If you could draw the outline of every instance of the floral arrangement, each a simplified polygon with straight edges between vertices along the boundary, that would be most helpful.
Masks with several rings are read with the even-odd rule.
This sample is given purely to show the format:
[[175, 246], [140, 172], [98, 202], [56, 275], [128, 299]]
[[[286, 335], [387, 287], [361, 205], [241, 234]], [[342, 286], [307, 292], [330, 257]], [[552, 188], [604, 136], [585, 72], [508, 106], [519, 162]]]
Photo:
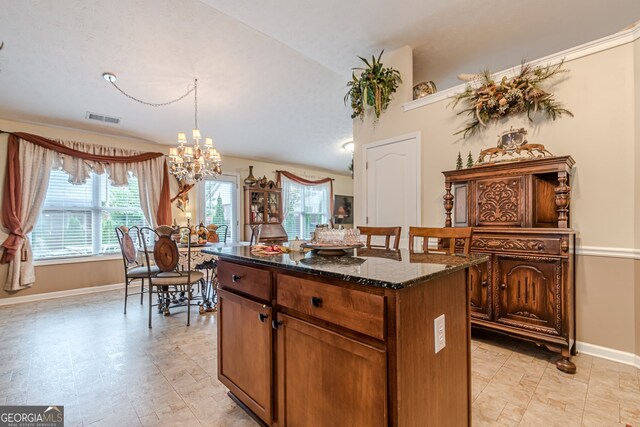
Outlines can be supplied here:
[[457, 134], [463, 133], [463, 138], [470, 136], [479, 131], [481, 125], [485, 126], [490, 120], [497, 120], [508, 115], [526, 112], [529, 120], [539, 111], [545, 113], [547, 117], [553, 120], [565, 114], [573, 117], [572, 113], [563, 107], [561, 103], [555, 100], [553, 94], [542, 89], [540, 85], [549, 79], [568, 70], [562, 69], [563, 61], [558, 64], [534, 67], [528, 64], [522, 64], [519, 74], [509, 80], [505, 75], [500, 82], [496, 83], [493, 79], [490, 72], [486, 70], [467, 85], [464, 91], [454, 96], [453, 105], [454, 109], [461, 102], [468, 107], [456, 114], [466, 114], [472, 117]]
[[378, 57], [372, 56], [371, 62], [362, 57], [358, 57], [366, 64], [367, 68], [353, 68], [362, 71], [359, 77], [356, 75], [355, 70], [352, 74], [352, 80], [347, 83], [349, 89], [344, 98], [345, 104], [350, 103], [352, 110], [351, 119], [358, 117], [362, 120], [364, 120], [366, 106], [372, 106], [377, 120], [380, 116], [381, 112], [386, 109], [391, 100], [391, 95], [396, 92], [397, 88], [402, 81], [399, 71], [389, 67], [384, 67], [380, 60], [384, 50], [383, 50]]

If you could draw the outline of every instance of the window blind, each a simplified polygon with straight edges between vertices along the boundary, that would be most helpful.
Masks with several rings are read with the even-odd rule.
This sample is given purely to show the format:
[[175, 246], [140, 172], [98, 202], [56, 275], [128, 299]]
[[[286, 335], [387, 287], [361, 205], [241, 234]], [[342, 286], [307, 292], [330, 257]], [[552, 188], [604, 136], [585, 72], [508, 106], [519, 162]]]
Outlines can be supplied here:
[[68, 176], [64, 171], [54, 170], [50, 174], [50, 179], [42, 212], [30, 237], [35, 259], [43, 259], [85, 256], [119, 252], [120, 248], [115, 233], [115, 228], [122, 225], [131, 226], [148, 226], [140, 207], [137, 179], [132, 177], [129, 181], [129, 185], [118, 187], [111, 185], [106, 175], [92, 175], [84, 185], [73, 185], [68, 182]]

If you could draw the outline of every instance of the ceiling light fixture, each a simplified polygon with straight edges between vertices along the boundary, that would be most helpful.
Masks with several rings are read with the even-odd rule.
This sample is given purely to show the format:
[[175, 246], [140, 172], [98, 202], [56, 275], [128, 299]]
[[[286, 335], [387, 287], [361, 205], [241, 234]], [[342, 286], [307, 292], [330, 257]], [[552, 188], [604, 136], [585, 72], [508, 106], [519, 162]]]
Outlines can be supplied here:
[[352, 141], [348, 141], [342, 145], [343, 149], [344, 149], [349, 152], [352, 153], [354, 152], [354, 142]]
[[180, 180], [184, 179], [189, 183], [193, 183], [201, 180], [206, 176], [210, 176], [217, 177], [221, 175], [221, 156], [213, 146], [213, 138], [204, 138], [204, 146], [199, 145], [202, 139], [198, 124], [197, 85], [197, 79], [195, 79], [193, 87], [188, 89], [186, 93], [178, 98], [164, 103], [150, 103], [134, 97], [128, 94], [115, 83], [117, 79], [113, 73], [106, 72], [101, 76], [125, 96], [139, 103], [155, 107], [165, 106], [182, 100], [192, 92], [194, 92], [194, 118], [195, 126], [192, 132], [193, 142], [193, 146], [189, 146], [186, 137], [186, 133], [178, 132], [178, 147], [170, 149], [169, 162], [169, 172]]
[[194, 141], [193, 147], [184, 145], [187, 144], [186, 133], [178, 132], [178, 147], [170, 149], [169, 164], [170, 168], [169, 172], [174, 175], [179, 179], [184, 179], [188, 182], [195, 182], [199, 181], [206, 175], [217, 177], [221, 174], [221, 157], [214, 147], [212, 138], [205, 138], [204, 143], [204, 147], [200, 147], [201, 133], [198, 127], [197, 88], [197, 78], [194, 82], [195, 127], [192, 132], [192, 137]]

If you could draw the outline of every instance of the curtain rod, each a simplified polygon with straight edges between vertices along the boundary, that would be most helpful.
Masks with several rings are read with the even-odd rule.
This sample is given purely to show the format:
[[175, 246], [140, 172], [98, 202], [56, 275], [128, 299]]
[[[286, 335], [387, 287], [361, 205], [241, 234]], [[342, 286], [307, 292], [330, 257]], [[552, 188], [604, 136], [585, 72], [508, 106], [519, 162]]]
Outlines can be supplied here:
[[[323, 179], [327, 177], [319, 177], [315, 175], [311, 175], [304, 173], [303, 172], [303, 176], [305, 176], [309, 178], [312, 178]], [[287, 172], [291, 173], [292, 172], [281, 170], [274, 170], [276, 171], [272, 171], [272, 173]], [[329, 178], [333, 181], [335, 181], [335, 178]]]

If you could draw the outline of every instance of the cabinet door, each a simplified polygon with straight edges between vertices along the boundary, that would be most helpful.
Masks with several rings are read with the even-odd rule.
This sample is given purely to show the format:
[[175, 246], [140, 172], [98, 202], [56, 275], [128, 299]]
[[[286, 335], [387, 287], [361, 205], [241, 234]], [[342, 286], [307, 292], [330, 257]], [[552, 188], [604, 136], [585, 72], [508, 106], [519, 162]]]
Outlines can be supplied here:
[[470, 267], [468, 271], [468, 279], [470, 295], [470, 302], [471, 316], [488, 320], [491, 320], [491, 294], [490, 289], [491, 265], [489, 261], [485, 263], [479, 264]]
[[219, 302], [218, 309], [218, 379], [226, 386], [257, 415], [269, 425], [272, 420], [273, 384], [272, 370], [273, 366], [272, 331], [271, 323], [272, 309], [266, 306], [223, 290], [219, 288], [218, 293]]
[[282, 322], [277, 333], [278, 407], [278, 426], [311, 426], [315, 427], [330, 426], [387, 426], [387, 385], [386, 352], [325, 329], [286, 315], [278, 314], [278, 320]]
[[477, 205], [475, 226], [523, 226], [524, 198], [523, 181], [522, 177], [511, 177], [506, 178], [478, 180], [476, 184], [476, 195]]
[[267, 193], [267, 222], [272, 223], [280, 223], [280, 193]]
[[265, 216], [265, 193], [262, 191], [256, 191], [250, 190], [250, 215], [249, 222], [252, 224], [257, 224], [264, 223], [266, 219]]
[[498, 300], [496, 307], [496, 320], [501, 323], [547, 334], [560, 335], [562, 331], [561, 317], [562, 313], [562, 260], [553, 258], [518, 256], [496, 255], [496, 271]]

